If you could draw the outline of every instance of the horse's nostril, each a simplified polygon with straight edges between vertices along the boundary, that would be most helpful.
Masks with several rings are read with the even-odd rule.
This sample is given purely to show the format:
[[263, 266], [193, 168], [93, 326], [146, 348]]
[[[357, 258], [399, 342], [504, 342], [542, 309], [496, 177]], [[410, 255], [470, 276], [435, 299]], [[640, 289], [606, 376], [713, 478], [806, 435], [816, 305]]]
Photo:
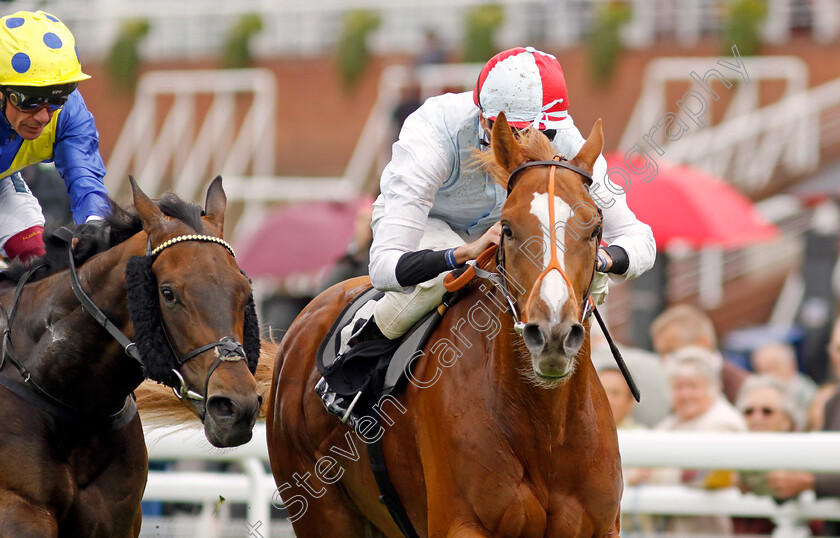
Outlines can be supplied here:
[[210, 398], [207, 407], [208, 412], [216, 419], [228, 419], [235, 418], [236, 414], [236, 408], [233, 402], [229, 398], [221, 396], [215, 396]]
[[580, 323], [576, 323], [571, 326], [563, 344], [565, 351], [569, 354], [577, 353], [583, 344], [585, 337], [585, 329]]
[[545, 345], [546, 340], [542, 330], [537, 323], [527, 323], [522, 334], [527, 347], [532, 350], [541, 350]]
[[258, 403], [258, 407], [262, 407], [263, 397], [262, 395], [258, 395], [257, 398]]

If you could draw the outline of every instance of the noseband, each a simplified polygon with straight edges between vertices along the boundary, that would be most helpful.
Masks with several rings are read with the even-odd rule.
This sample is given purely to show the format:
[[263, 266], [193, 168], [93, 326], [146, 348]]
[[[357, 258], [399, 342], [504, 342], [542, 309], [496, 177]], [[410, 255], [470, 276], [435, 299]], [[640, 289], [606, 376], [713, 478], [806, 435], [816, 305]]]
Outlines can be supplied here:
[[[542, 281], [550, 272], [555, 271], [559, 272], [574, 297], [575, 291], [568, 277], [560, 264], [557, 252], [554, 203], [555, 193], [555, 172], [558, 167], [570, 170], [584, 177], [586, 181], [585, 185], [587, 191], [593, 180], [591, 174], [587, 171], [571, 164], [561, 155], [556, 155], [552, 160], [532, 161], [524, 163], [515, 168], [509, 175], [507, 185], [508, 196], [511, 193], [519, 173], [528, 168], [546, 166], [550, 167], [548, 183], [548, 195], [550, 230], [549, 240], [551, 251], [551, 259], [532, 286], [521, 317], [516, 306], [516, 299], [510, 291], [509, 283], [506, 274], [504, 246], [504, 233], [501, 237], [499, 245], [496, 251], [496, 264], [499, 269], [499, 273], [491, 273], [476, 267], [476, 275], [488, 279], [501, 290], [505, 298], [511, 315], [514, 321], [514, 330], [521, 334], [527, 323], [527, 316], [534, 293]], [[592, 273], [589, 285], [583, 299], [583, 306], [580, 317], [581, 322], [585, 321], [592, 312], [594, 305], [590, 297], [592, 285], [594, 280], [595, 264], [593, 263]], [[599, 233], [597, 244], [601, 242], [601, 233]], [[601, 211], [598, 207], [598, 214], [601, 215]]]

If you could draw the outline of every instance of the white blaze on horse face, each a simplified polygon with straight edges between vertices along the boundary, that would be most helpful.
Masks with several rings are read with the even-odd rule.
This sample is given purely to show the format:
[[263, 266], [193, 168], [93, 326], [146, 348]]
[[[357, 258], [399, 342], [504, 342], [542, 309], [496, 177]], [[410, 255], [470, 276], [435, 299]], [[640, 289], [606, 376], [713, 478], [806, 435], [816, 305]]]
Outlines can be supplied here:
[[[543, 236], [543, 252], [542, 269], [545, 270], [551, 260], [550, 230], [553, 224], [556, 234], [555, 240], [557, 256], [560, 265], [565, 272], [564, 245], [566, 221], [571, 214], [571, 207], [562, 199], [556, 196], [553, 201], [555, 222], [551, 224], [549, 216], [548, 193], [535, 193], [531, 205], [531, 213], [539, 219]], [[540, 290], [540, 297], [549, 309], [551, 322], [559, 322], [562, 307], [569, 299], [569, 289], [563, 276], [556, 270], [548, 273], [542, 280]]]

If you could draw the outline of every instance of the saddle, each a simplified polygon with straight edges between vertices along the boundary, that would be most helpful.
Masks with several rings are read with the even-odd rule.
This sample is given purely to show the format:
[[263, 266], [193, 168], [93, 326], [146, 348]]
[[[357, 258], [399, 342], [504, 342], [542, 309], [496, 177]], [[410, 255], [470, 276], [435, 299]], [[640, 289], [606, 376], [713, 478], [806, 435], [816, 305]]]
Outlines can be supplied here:
[[[428, 313], [409, 331], [399, 339], [390, 340], [384, 337], [358, 341], [347, 349], [341, 330], [354, 323], [353, 333], [358, 333], [361, 329], [360, 325], [368, 320], [356, 319], [358, 311], [369, 303], [383, 297], [383, 293], [371, 287], [351, 302], [337, 318], [319, 347], [316, 357], [316, 364], [326, 383], [319, 383], [316, 389], [330, 412], [339, 416], [354, 429], [358, 418], [373, 413], [373, 406], [385, 396], [398, 394], [405, 388], [412, 365], [412, 361], [423, 347], [440, 321], [446, 309], [438, 308]], [[331, 400], [325, 393], [338, 395]]]

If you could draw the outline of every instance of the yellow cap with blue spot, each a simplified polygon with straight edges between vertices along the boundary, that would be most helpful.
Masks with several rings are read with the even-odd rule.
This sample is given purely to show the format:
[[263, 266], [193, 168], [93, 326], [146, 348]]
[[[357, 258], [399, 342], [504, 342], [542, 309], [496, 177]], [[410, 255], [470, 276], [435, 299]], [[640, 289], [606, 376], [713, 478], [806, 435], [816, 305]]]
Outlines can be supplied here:
[[42, 11], [33, 12], [19, 11], [13, 14], [0, 18], [0, 86], [19, 86], [42, 87], [75, 83], [90, 78], [88, 74], [83, 73], [72, 33], [57, 17]]

